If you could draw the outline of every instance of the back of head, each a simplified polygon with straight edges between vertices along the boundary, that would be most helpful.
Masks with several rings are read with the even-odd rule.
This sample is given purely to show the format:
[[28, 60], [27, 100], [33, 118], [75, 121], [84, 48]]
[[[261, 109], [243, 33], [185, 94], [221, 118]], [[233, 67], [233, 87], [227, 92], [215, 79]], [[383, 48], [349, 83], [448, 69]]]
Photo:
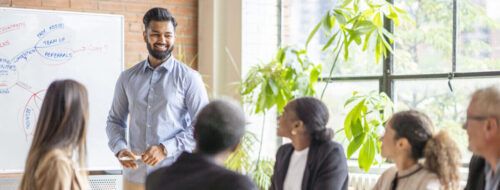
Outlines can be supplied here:
[[303, 97], [293, 100], [294, 110], [298, 118], [303, 122], [306, 129], [311, 136], [314, 142], [323, 142], [331, 140], [333, 136], [333, 129], [326, 128], [329, 118], [329, 114], [327, 106], [323, 102], [316, 98], [312, 97]]
[[474, 101], [474, 105], [478, 108], [480, 108], [481, 114], [487, 115], [488, 116], [492, 116], [500, 120], [500, 85], [494, 85], [487, 87], [476, 90], [472, 95], [472, 99], [471, 102]]
[[174, 27], [174, 30], [177, 26], [177, 23], [174, 16], [170, 13], [167, 9], [159, 7], [154, 7], [156, 8], [152, 8], [146, 12], [143, 18], [143, 23], [146, 30], [148, 27], [150, 22], [153, 21], [164, 21], [171, 22]]
[[395, 132], [396, 139], [403, 138], [407, 139], [411, 146], [411, 156], [415, 161], [421, 158], [425, 158], [425, 167], [430, 171], [436, 174], [440, 180], [443, 189], [454, 189], [458, 188], [459, 182], [459, 176], [460, 152], [456, 143], [450, 138], [446, 132], [442, 131], [437, 134], [434, 133], [434, 127], [429, 117], [424, 113], [414, 110], [410, 110], [408, 111], [402, 111], [393, 115], [389, 121]]
[[216, 154], [236, 147], [240, 141], [245, 132], [245, 116], [243, 111], [240, 106], [233, 102], [225, 100], [214, 100], [207, 105], [199, 112], [194, 125], [195, 138], [197, 142], [197, 151], [204, 154], [214, 155]]
[[51, 83], [46, 93], [38, 119], [34, 135], [25, 167], [24, 175], [21, 185], [21, 189], [30, 189], [30, 186], [33, 186], [34, 175], [39, 161], [46, 153], [54, 149], [60, 149], [70, 151], [77, 150], [78, 154], [77, 156], [82, 167], [86, 150], [86, 127], [88, 119], [88, 97], [86, 88], [81, 84], [73, 80], [58, 80]]

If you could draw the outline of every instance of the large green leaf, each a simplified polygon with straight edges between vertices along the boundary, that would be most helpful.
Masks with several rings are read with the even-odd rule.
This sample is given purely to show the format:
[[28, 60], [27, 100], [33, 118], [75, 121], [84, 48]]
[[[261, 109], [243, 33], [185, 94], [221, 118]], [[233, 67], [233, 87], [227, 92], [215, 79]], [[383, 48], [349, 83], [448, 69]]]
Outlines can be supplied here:
[[366, 129], [363, 127], [366, 125], [363, 125], [362, 120], [361, 118], [357, 118], [353, 120], [352, 124], [350, 129], [353, 137], [359, 136], [360, 135], [364, 133], [365, 133]]
[[364, 106], [365, 100], [361, 100], [357, 105], [353, 107], [349, 113], [348, 113], [344, 122], [344, 131], [348, 139], [351, 140], [353, 136], [351, 128], [353, 126], [353, 122], [354, 122], [361, 117], [361, 111]]
[[350, 159], [351, 157], [365, 142], [366, 133], [364, 133], [362, 134], [357, 136], [351, 141], [350, 142], [348, 146], [347, 153], [347, 158]]
[[370, 136], [363, 145], [360, 151], [358, 159], [358, 163], [360, 168], [367, 172], [370, 168], [373, 163], [374, 160], [377, 147], [376, 146], [376, 139]]

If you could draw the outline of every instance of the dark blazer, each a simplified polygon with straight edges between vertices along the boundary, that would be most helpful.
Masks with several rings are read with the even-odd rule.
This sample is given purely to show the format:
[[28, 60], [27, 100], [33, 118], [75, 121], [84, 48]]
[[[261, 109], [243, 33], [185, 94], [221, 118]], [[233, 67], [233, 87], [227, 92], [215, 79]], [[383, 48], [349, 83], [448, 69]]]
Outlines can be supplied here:
[[469, 170], [467, 182], [465, 189], [466, 190], [481, 190], [485, 188], [485, 172], [484, 174], [485, 161], [484, 159], [478, 156], [474, 155], [474, 157], [473, 155], [469, 164]]
[[[469, 164], [469, 170], [467, 182], [465, 189], [466, 190], [481, 190], [485, 189], [485, 166], [486, 164], [485, 159], [479, 156], [475, 155], [474, 156], [473, 155]], [[500, 190], [500, 186], [496, 189]]]
[[146, 181], [146, 190], [195, 190], [199, 189], [208, 190], [256, 190], [255, 186], [248, 177], [239, 174], [224, 168], [216, 164], [211, 160], [203, 155], [195, 153], [194, 154], [185, 152], [180, 155], [180, 156], [176, 162], [169, 166], [161, 168], [148, 175]]
[[[313, 143], [309, 148], [306, 165], [302, 181], [302, 190], [346, 190], [348, 186], [348, 170], [346, 157], [343, 149], [341, 145], [332, 141], [328, 141], [321, 143]], [[284, 182], [288, 169], [289, 162], [294, 149], [291, 144], [285, 144], [279, 148], [276, 157], [273, 176], [271, 180], [271, 190], [283, 190]]]

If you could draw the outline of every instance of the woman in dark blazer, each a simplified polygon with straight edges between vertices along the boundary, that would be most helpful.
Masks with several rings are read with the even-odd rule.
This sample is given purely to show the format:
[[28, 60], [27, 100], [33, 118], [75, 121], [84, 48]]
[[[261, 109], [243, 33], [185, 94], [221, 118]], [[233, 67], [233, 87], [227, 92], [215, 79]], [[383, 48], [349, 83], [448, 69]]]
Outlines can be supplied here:
[[306, 190], [343, 190], [348, 188], [348, 174], [347, 161], [342, 146], [338, 143], [331, 141], [333, 135], [333, 131], [326, 127], [329, 117], [328, 108], [319, 100], [312, 97], [301, 97], [290, 102], [286, 105], [282, 114], [278, 119], [278, 123], [279, 127], [277, 131], [278, 136], [289, 138], [291, 142], [280, 147], [277, 153], [274, 168], [274, 172], [271, 181], [271, 190], [293, 190], [297, 189]]

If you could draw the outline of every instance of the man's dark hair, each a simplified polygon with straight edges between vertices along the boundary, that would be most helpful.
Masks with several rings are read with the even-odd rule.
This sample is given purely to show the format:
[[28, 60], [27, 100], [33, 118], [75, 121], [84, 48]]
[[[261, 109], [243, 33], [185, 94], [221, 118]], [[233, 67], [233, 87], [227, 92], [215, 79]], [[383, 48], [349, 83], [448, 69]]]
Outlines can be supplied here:
[[151, 21], [170, 21], [174, 27], [174, 31], [176, 29], [177, 23], [174, 17], [167, 9], [159, 7], [154, 7], [156, 8], [152, 8], [146, 12], [143, 18], [143, 21], [145, 29], [147, 29]]
[[194, 129], [194, 133], [197, 144], [197, 151], [204, 154], [213, 155], [237, 146], [245, 132], [245, 116], [240, 106], [232, 102], [223, 100], [215, 100], [206, 105], [199, 113], [195, 122]]

